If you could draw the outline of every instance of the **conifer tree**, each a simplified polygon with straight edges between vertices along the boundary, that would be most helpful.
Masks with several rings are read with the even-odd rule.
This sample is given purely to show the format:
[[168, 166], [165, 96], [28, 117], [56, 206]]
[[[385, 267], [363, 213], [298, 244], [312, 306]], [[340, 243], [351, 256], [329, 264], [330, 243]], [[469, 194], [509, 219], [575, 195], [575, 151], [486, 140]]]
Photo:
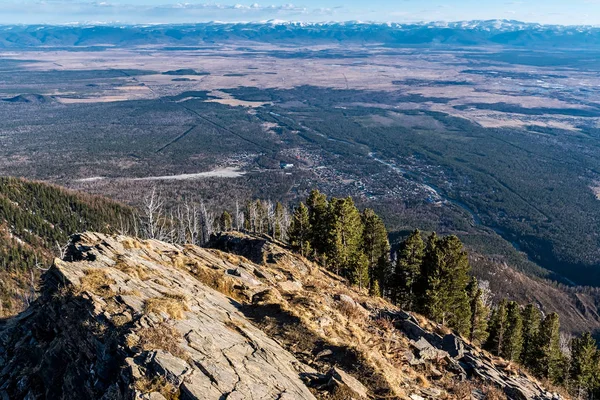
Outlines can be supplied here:
[[350, 264], [348, 270], [348, 277], [351, 283], [356, 285], [362, 288], [369, 287], [370, 280], [369, 271], [369, 264], [367, 256], [363, 252], [359, 251], [351, 256], [350, 260]]
[[523, 311], [523, 346], [521, 356], [521, 363], [530, 369], [533, 369], [536, 363], [536, 342], [539, 331], [539, 328], [541, 320], [541, 314], [538, 308], [532, 304], [528, 304]]
[[600, 371], [598, 363], [598, 350], [596, 342], [589, 332], [584, 334], [580, 337], [576, 338], [571, 341], [571, 357], [570, 376], [573, 386], [578, 397], [587, 397], [596, 384], [596, 379]]
[[307, 199], [306, 203], [309, 213], [309, 222], [312, 229], [311, 234], [310, 243], [312, 248], [318, 255], [322, 255], [326, 253], [328, 249], [327, 246], [329, 242], [329, 204], [326, 196], [314, 188]]
[[290, 243], [293, 249], [299, 252], [303, 256], [308, 256], [311, 252], [311, 248], [310, 241], [312, 237], [312, 231], [310, 221], [308, 208], [301, 202], [298, 207], [295, 208], [288, 234]]
[[230, 231], [232, 228], [232, 217], [227, 211], [223, 211], [223, 212], [220, 218], [220, 228], [224, 231]]
[[536, 363], [534, 369], [538, 376], [549, 379], [553, 382], [559, 382], [561, 378], [561, 367], [562, 355], [560, 349], [560, 327], [559, 316], [555, 313], [551, 313], [544, 318], [540, 325], [539, 331], [536, 342]]
[[496, 355], [500, 355], [503, 347], [507, 326], [508, 313], [507, 312], [507, 302], [504, 298], [493, 311], [489, 323], [489, 335], [485, 345], [485, 348]]
[[510, 361], [519, 361], [523, 344], [523, 324], [520, 306], [517, 302], [512, 301], [508, 303], [507, 310], [507, 320], [505, 333], [501, 349], [501, 353], [502, 357]]
[[439, 240], [436, 233], [432, 232], [428, 238], [423, 257], [420, 267], [420, 271], [413, 285], [414, 300], [416, 301], [416, 309], [425, 315], [436, 315], [438, 306], [433, 297], [438, 292], [439, 280], [439, 272], [437, 266], [437, 252], [436, 250]]
[[407, 239], [402, 242], [398, 251], [395, 270], [393, 275], [392, 290], [392, 300], [399, 305], [408, 309], [412, 309], [415, 303], [415, 287], [419, 278], [425, 252], [425, 245], [419, 230], [414, 230]]
[[329, 224], [330, 229], [328, 233], [329, 240], [328, 245], [327, 259], [330, 260], [330, 266], [336, 273], [348, 278], [352, 279], [352, 283], [362, 285], [366, 283], [362, 280], [363, 273], [362, 273], [364, 257], [359, 257], [362, 252], [362, 243], [363, 227], [360, 214], [351, 197], [341, 199], [333, 198], [329, 205]]
[[390, 247], [387, 230], [381, 218], [371, 209], [365, 209], [361, 216], [363, 227], [362, 247], [368, 263], [369, 279], [369, 290], [372, 295], [381, 295], [381, 290], [383, 290], [385, 285], [386, 276], [389, 272], [390, 258], [389, 260]]
[[480, 288], [476, 278], [473, 276], [467, 288], [467, 292], [470, 300], [471, 314], [471, 325], [469, 333], [469, 340], [473, 343], [480, 345], [487, 339], [488, 332], [487, 331], [489, 310], [482, 299], [483, 293], [482, 289]]
[[460, 240], [452, 234], [434, 243], [435, 237], [431, 238], [423, 264], [422, 275], [426, 278], [424, 295], [421, 301], [427, 316], [465, 335], [469, 333], [471, 316], [469, 300], [466, 290], [469, 279], [470, 266], [467, 255]]

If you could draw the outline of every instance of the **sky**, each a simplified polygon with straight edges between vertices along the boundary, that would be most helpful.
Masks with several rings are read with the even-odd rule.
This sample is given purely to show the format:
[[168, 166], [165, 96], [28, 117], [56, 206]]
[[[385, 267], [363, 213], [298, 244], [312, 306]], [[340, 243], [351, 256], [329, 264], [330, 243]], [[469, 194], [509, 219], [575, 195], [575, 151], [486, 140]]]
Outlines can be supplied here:
[[220, 1], [202, 0], [0, 0], [0, 24], [49, 24], [94, 23], [144, 24], [159, 23], [188, 23], [213, 21], [236, 22], [275, 20], [317, 22], [354, 20], [380, 22], [457, 21], [474, 20], [503, 19], [563, 25], [600, 25], [600, 0], [423, 0], [295, 0], [292, 4], [285, 0], [224, 0]]

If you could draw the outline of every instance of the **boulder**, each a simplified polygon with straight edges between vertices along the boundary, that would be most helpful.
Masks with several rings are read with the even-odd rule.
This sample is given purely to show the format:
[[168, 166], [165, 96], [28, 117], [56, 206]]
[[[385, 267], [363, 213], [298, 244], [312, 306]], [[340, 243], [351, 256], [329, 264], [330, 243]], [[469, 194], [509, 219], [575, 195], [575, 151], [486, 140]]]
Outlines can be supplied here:
[[353, 400], [368, 399], [368, 389], [361, 383], [358, 380], [342, 370], [338, 368], [334, 367], [329, 371], [327, 375], [329, 379], [329, 385], [332, 387], [339, 386], [343, 386], [350, 390], [354, 395]]
[[453, 334], [448, 334], [443, 337], [442, 344], [442, 350], [446, 351], [450, 356], [456, 359], [461, 359], [464, 355], [464, 345], [462, 339], [457, 336]]

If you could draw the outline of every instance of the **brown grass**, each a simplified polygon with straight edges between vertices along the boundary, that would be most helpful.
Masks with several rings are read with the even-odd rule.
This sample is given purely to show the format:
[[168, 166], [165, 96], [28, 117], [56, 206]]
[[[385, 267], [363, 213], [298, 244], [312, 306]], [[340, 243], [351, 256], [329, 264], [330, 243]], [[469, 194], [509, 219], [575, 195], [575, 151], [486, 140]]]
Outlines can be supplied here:
[[351, 321], [359, 323], [364, 321], [366, 317], [365, 317], [364, 313], [360, 310], [358, 306], [353, 305], [346, 302], [340, 302], [335, 306], [339, 311]]
[[119, 258], [113, 267], [128, 275], [139, 279], [145, 281], [151, 278], [151, 274], [149, 274], [148, 269], [138, 264], [132, 265], [127, 262], [124, 258]]
[[154, 313], [158, 315], [167, 314], [170, 318], [175, 319], [183, 319], [185, 316], [185, 312], [189, 310], [185, 301], [180, 298], [176, 298], [164, 296], [162, 297], [152, 298], [145, 301], [144, 311], [147, 313]]
[[157, 392], [164, 396], [168, 400], [178, 400], [180, 397], [180, 393], [179, 389], [169, 382], [163, 377], [157, 376], [152, 379], [146, 378], [148, 377], [143, 377], [137, 380], [134, 385], [135, 389], [145, 394]]
[[192, 271], [193, 276], [201, 282], [213, 289], [227, 296], [235, 299], [239, 301], [247, 301], [246, 296], [235, 287], [235, 282], [230, 278], [225, 276], [223, 272], [217, 270], [213, 270], [202, 266], [197, 266]]
[[134, 333], [140, 338], [135, 344], [128, 336], [128, 341], [127, 345], [130, 347], [138, 347], [145, 351], [161, 349], [170, 353], [175, 356], [186, 360], [188, 357], [187, 353], [180, 347], [180, 343], [183, 337], [175, 328], [163, 323], [156, 326], [143, 328]]
[[141, 247], [140, 243], [136, 240], [131, 238], [124, 238], [121, 242], [124, 248], [128, 250], [135, 249], [140, 249]]
[[89, 269], [85, 271], [85, 276], [80, 279], [80, 290], [90, 292], [104, 298], [109, 298], [114, 297], [116, 293], [110, 289], [109, 285], [117, 283], [112, 279], [111, 279], [103, 269]]

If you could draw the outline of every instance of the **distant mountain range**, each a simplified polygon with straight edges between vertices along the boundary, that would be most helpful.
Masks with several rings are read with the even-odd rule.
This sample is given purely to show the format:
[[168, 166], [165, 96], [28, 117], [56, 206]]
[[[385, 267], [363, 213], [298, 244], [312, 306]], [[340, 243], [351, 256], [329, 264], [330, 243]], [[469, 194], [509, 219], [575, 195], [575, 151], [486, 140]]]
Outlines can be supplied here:
[[29, 25], [0, 26], [0, 48], [15, 48], [93, 46], [128, 47], [142, 45], [177, 46], [194, 46], [243, 40], [257, 42], [280, 42], [293, 44], [344, 43], [380, 44], [391, 47], [402, 46], [483, 46], [496, 45], [522, 47], [570, 49], [581, 49], [600, 48], [600, 27], [545, 25], [505, 20], [489, 20], [491, 21], [438, 22], [410, 24], [390, 23], [341, 22], [337, 23], [308, 23], [277, 21], [269, 21], [257, 23], [222, 23], [216, 22], [187, 25], [133, 25], [127, 26], [105, 25], [74, 25], [52, 26]]

